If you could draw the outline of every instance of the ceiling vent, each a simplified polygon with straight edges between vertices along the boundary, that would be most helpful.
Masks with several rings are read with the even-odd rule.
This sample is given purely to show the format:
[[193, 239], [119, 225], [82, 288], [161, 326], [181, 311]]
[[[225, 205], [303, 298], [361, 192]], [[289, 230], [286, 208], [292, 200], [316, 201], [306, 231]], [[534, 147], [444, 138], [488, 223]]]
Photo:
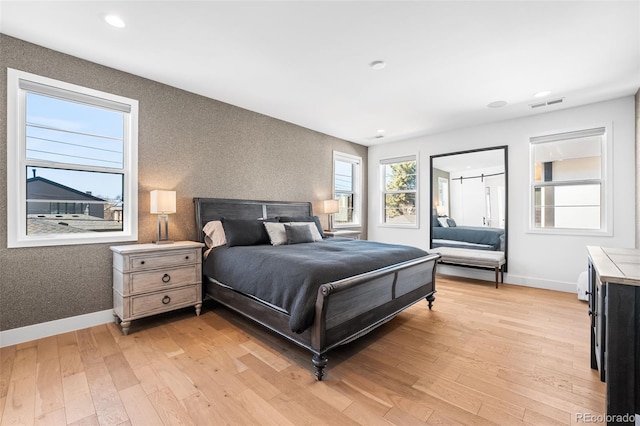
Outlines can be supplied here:
[[549, 106], [559, 104], [564, 102], [564, 98], [559, 98], [551, 100], [532, 104], [528, 105], [533, 109], [541, 107]]

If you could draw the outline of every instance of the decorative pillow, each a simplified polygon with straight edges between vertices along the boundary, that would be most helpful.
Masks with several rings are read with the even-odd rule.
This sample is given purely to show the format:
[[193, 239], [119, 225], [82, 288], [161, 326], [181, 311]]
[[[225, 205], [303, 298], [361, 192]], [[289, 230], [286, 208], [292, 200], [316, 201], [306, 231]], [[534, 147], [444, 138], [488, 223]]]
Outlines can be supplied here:
[[224, 245], [227, 243], [223, 226], [221, 221], [210, 221], [205, 224], [203, 231], [205, 235], [204, 241], [208, 248], [212, 248]]
[[287, 237], [285, 225], [308, 228], [314, 241], [322, 241], [323, 239], [317, 230], [315, 223], [311, 222], [301, 222], [279, 223], [265, 222], [264, 226], [270, 239], [271, 245], [278, 245], [287, 244]]
[[449, 227], [456, 227], [457, 225], [455, 221], [451, 218], [447, 218], [447, 222]]
[[305, 227], [305, 226], [309, 228], [311, 233], [314, 240], [315, 241], [322, 241], [323, 239], [322, 235], [318, 232], [317, 225], [313, 222], [291, 222], [287, 224], [293, 226], [300, 226]]
[[227, 242], [227, 247], [240, 246], [246, 246], [253, 245], [268, 244], [270, 240], [262, 220], [227, 219], [223, 218], [222, 222]]
[[292, 217], [282, 216], [278, 218], [279, 222], [283, 223], [296, 222], [311, 222], [315, 223], [317, 228], [318, 232], [322, 238], [326, 238], [325, 237], [322, 226], [318, 217], [316, 216], [306, 216]]
[[315, 242], [311, 231], [311, 227], [307, 226], [296, 226], [292, 224], [284, 224], [285, 232], [286, 232], [287, 244], [297, 244], [302, 243]]
[[432, 215], [432, 227], [440, 227], [440, 224], [437, 216], [435, 215], [436, 214]]
[[270, 222], [264, 222], [264, 226], [269, 237], [271, 244], [275, 246], [285, 244], [287, 243], [287, 237], [284, 223]]
[[449, 224], [447, 220], [449, 218], [445, 217], [439, 217], [438, 219], [439, 225], [443, 227], [449, 227]]

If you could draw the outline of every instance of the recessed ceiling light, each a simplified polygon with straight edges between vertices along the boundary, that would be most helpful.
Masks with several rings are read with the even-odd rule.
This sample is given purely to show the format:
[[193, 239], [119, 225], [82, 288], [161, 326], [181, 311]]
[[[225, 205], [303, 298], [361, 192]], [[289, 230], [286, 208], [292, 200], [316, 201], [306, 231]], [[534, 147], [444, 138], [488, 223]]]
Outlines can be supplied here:
[[505, 101], [495, 101], [488, 104], [487, 107], [492, 108], [499, 108], [503, 107], [507, 105], [507, 102]]
[[542, 91], [538, 92], [533, 95], [534, 97], [539, 98], [547, 96], [551, 94], [551, 92], [547, 90], [548, 91]]
[[103, 19], [109, 24], [117, 28], [124, 28], [125, 24], [123, 20], [119, 17], [115, 15], [108, 15]]
[[381, 60], [377, 60], [370, 63], [370, 67], [375, 70], [379, 70], [384, 68], [386, 65], [387, 64], [383, 61]]

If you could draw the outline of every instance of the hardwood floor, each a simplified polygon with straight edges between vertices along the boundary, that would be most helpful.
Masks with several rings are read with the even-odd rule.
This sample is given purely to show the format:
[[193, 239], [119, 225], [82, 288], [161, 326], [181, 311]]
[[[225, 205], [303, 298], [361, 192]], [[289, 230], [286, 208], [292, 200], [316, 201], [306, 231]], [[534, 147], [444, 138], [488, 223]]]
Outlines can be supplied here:
[[124, 337], [114, 324], [89, 328], [0, 349], [0, 424], [5, 425], [115, 425], [332, 424], [401, 425], [424, 424], [514, 425], [572, 424], [585, 423], [585, 415], [602, 416], [604, 409], [604, 385], [590, 368], [588, 306], [574, 295], [503, 284], [496, 290], [491, 282], [438, 276], [436, 300], [431, 312], [423, 302], [413, 306], [388, 323], [356, 341], [330, 352], [325, 382], [315, 382], [309, 353], [219, 306], [207, 306], [200, 317], [193, 316], [193, 309], [133, 322], [130, 335]]

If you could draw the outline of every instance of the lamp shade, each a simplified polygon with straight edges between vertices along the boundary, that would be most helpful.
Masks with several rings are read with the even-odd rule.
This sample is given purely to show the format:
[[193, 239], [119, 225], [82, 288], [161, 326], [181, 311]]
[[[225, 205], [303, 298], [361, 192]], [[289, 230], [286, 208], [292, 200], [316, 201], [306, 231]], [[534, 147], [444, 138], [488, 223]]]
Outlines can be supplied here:
[[339, 204], [338, 200], [333, 199], [329, 200], [325, 200], [320, 203], [321, 213], [329, 214], [338, 213], [339, 211]]
[[150, 214], [171, 214], [176, 213], [176, 191], [157, 190], [153, 190], [150, 194]]
[[436, 208], [437, 215], [439, 216], [443, 216], [445, 213], [445, 207], [441, 205], [438, 205]]

